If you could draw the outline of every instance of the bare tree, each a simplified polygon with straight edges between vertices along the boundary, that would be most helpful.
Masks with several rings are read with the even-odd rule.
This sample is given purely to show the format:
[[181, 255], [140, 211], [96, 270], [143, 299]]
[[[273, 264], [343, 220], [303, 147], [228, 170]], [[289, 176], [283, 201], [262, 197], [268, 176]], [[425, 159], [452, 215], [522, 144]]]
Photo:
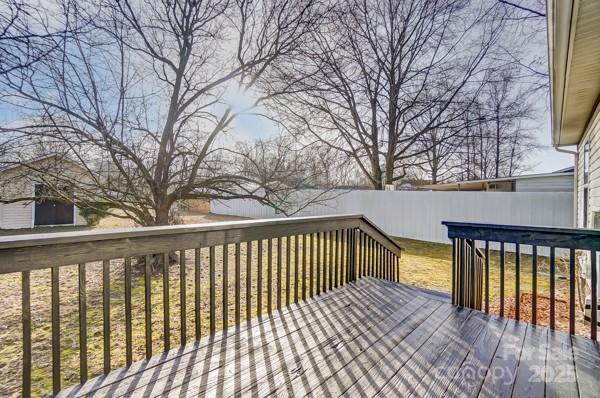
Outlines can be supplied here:
[[17, 0], [0, 0], [0, 76], [21, 68], [27, 68], [47, 56], [61, 44], [61, 38], [70, 33], [71, 29], [68, 19], [56, 18], [56, 15], [65, 15], [60, 9], [74, 7], [70, 0], [56, 5], [58, 13], [45, 13], [30, 3]]
[[[162, 225], [170, 222], [174, 202], [194, 198], [253, 198], [285, 210], [288, 194], [306, 181], [290, 177], [291, 169], [277, 170], [267, 178], [257, 169], [266, 165], [255, 160], [257, 153], [250, 145], [243, 150], [232, 150], [234, 121], [236, 117], [285, 92], [263, 91], [264, 83], [278, 65], [295, 56], [300, 45], [314, 29], [323, 12], [323, 5], [315, 0], [289, 2], [280, 0], [140, 1], [101, 0], [77, 3], [77, 7], [61, 7], [66, 17], [80, 30], [60, 41], [53, 37], [47, 38], [56, 51], [27, 68], [16, 69], [5, 75], [1, 83], [12, 103], [27, 105], [28, 118], [10, 128], [26, 145], [44, 140], [66, 144], [66, 153], [87, 169], [86, 178], [75, 182], [76, 199], [80, 206], [101, 206], [121, 210], [114, 215], [132, 218], [141, 225]], [[253, 97], [253, 104], [242, 108], [230, 98], [241, 95]], [[288, 153], [280, 152], [274, 161], [288, 162], [290, 154], [300, 149], [287, 147]]]
[[306, 137], [341, 152], [354, 161], [374, 189], [383, 189], [384, 185], [397, 183], [428, 149], [421, 138], [433, 131], [442, 131], [464, 121], [463, 115], [476, 97], [488, 55], [502, 28], [502, 19], [496, 15], [498, 7], [478, 7], [463, 1], [427, 0], [381, 1], [342, 0], [329, 20], [313, 34], [313, 40], [305, 47], [302, 56], [282, 70], [281, 85], [294, 84], [295, 90], [289, 95], [277, 98], [288, 128]]

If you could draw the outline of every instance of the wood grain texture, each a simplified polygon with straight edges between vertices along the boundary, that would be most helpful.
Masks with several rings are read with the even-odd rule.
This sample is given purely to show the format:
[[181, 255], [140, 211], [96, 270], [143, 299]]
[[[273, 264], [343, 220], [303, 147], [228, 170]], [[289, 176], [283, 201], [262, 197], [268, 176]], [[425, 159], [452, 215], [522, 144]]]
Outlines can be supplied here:
[[[543, 396], [544, 389], [548, 396], [594, 396], [599, 391], [597, 374], [600, 369], [600, 350], [596, 341], [578, 337], [452, 305], [422, 290], [390, 281], [367, 277], [284, 308], [270, 316], [240, 325], [239, 329], [220, 332], [189, 345], [132, 365], [128, 370], [114, 370], [107, 377], [90, 380], [82, 386], [62, 391], [59, 396], [267, 396], [418, 396], [441, 397], [512, 396]], [[566, 369], [566, 376], [550, 370]]]

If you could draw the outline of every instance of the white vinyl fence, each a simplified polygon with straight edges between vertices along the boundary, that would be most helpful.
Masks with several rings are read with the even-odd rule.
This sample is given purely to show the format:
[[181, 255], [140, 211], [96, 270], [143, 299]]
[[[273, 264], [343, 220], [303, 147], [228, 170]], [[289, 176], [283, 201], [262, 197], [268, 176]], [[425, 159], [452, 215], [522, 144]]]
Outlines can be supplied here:
[[[573, 193], [521, 192], [443, 192], [421, 191], [369, 191], [361, 190], [342, 193], [323, 203], [310, 205], [295, 216], [357, 213], [365, 215], [390, 235], [433, 242], [448, 243], [447, 230], [440, 222], [444, 221], [473, 222], [503, 224], [569, 227], [573, 226]], [[211, 201], [211, 212], [218, 214], [234, 215], [253, 218], [266, 218], [283, 217], [271, 208], [252, 200], [238, 199], [230, 201]]]

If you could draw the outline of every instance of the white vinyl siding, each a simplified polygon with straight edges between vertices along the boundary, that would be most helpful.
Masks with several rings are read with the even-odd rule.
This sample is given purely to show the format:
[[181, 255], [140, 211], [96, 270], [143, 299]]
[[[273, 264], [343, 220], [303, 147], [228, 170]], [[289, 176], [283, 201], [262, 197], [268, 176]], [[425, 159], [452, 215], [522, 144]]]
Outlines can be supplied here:
[[18, 203], [4, 204], [0, 205], [3, 208], [0, 212], [0, 228], [5, 229], [9, 229], [32, 228], [33, 203], [17, 202]]
[[561, 175], [545, 177], [538, 177], [515, 179], [515, 192], [574, 192], [574, 179], [572, 174], [568, 174], [566, 175]]
[[[593, 212], [600, 212], [600, 116], [597, 116], [578, 146], [577, 177], [577, 227], [592, 227], [593, 217]], [[584, 185], [584, 149], [586, 143], [589, 143], [589, 172], [588, 183]], [[583, 208], [584, 200], [583, 196], [585, 187], [588, 187], [588, 225], [583, 225], [584, 215], [584, 210]]]

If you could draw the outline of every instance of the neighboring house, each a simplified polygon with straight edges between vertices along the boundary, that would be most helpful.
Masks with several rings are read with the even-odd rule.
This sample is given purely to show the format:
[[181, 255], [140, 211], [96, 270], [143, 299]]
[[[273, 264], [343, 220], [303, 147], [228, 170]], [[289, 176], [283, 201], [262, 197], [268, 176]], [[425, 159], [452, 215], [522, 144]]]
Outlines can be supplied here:
[[571, 167], [551, 173], [526, 175], [500, 178], [487, 179], [423, 185], [417, 186], [420, 190], [443, 191], [483, 191], [506, 192], [573, 192], [574, 188], [574, 169]]
[[[575, 201], [574, 218], [576, 227], [600, 229], [600, 0], [550, 0], [548, 4], [548, 23], [552, 116], [552, 142], [555, 147], [576, 146]], [[585, 276], [590, 287], [590, 263], [588, 254], [583, 259]], [[588, 298], [586, 313], [586, 319], [590, 320], [590, 307]]]
[[[4, 200], [24, 198], [33, 198], [37, 196], [46, 195], [47, 189], [44, 184], [40, 182], [41, 178], [36, 177], [37, 171], [49, 168], [55, 169], [55, 174], [61, 176], [61, 181], [83, 177], [87, 170], [72, 161], [56, 155], [51, 155], [31, 160], [25, 163], [11, 165], [0, 170], [0, 197]], [[0, 229], [9, 229], [30, 228], [38, 226], [76, 225], [86, 225], [86, 221], [79, 213], [77, 206], [66, 201], [52, 200], [26, 200], [9, 203], [0, 203]], [[64, 186], [63, 190], [67, 192], [72, 187]]]

